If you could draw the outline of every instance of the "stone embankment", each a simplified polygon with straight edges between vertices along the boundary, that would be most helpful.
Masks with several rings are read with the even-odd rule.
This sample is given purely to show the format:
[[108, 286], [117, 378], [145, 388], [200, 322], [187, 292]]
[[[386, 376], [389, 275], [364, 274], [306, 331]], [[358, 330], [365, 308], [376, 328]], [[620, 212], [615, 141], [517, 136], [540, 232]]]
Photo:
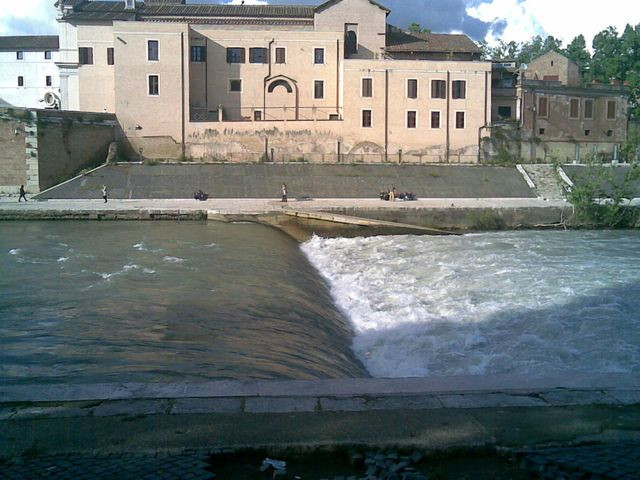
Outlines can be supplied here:
[[190, 448], [293, 447], [332, 445], [375, 445], [381, 448], [416, 447], [433, 450], [457, 447], [518, 447], [556, 442], [578, 442], [638, 437], [640, 433], [640, 381], [636, 375], [614, 374], [576, 374], [546, 378], [506, 376], [391, 379], [353, 379], [306, 381], [220, 381], [196, 384], [21, 385], [0, 387], [0, 457], [18, 457], [36, 449], [41, 455], [172, 451]]

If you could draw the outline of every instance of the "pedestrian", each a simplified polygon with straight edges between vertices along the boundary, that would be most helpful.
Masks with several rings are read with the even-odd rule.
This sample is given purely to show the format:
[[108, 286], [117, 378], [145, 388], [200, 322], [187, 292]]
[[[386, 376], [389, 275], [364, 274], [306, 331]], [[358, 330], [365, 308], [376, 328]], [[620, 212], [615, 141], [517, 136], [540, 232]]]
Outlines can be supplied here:
[[281, 202], [287, 202], [287, 187], [285, 183], [283, 183], [282, 186], [282, 198]]
[[23, 197], [26, 203], [27, 202], [26, 193], [23, 185], [20, 186], [19, 195], [19, 203]]
[[107, 189], [106, 185], [102, 185], [102, 198], [104, 199], [104, 203], [107, 203]]
[[395, 187], [392, 187], [392, 188], [389, 194], [389, 200], [391, 201], [395, 201], [396, 197], [396, 194]]

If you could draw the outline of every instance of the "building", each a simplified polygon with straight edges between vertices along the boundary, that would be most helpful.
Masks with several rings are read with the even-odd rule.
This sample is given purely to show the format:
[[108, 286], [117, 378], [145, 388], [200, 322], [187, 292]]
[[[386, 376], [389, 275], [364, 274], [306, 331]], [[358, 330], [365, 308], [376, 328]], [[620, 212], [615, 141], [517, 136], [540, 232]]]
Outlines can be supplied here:
[[58, 59], [59, 51], [58, 36], [10, 36], [0, 38], [0, 106], [9, 107], [40, 108], [58, 108], [60, 99], [58, 68], [55, 63]]
[[367, 161], [403, 160], [408, 162], [477, 161], [480, 128], [489, 125], [491, 113], [490, 62], [480, 61], [480, 49], [464, 35], [410, 34], [387, 24], [388, 9], [374, 0], [330, 0], [318, 6], [187, 4], [182, 0], [114, 1], [58, 0], [61, 52], [59, 61], [63, 109], [115, 112], [132, 148], [147, 157], [187, 157], [240, 160], [304, 158], [309, 161], [338, 161], [352, 158]]
[[518, 153], [521, 158], [533, 161], [581, 161], [588, 157], [606, 159], [616, 158], [620, 146], [626, 141], [628, 124], [628, 106], [629, 90], [626, 86], [613, 83], [609, 85], [584, 83], [578, 65], [560, 53], [552, 51], [540, 56], [524, 68], [516, 69], [514, 64], [506, 64], [500, 61], [494, 62], [492, 120], [495, 125], [504, 124], [518, 127], [526, 144]]

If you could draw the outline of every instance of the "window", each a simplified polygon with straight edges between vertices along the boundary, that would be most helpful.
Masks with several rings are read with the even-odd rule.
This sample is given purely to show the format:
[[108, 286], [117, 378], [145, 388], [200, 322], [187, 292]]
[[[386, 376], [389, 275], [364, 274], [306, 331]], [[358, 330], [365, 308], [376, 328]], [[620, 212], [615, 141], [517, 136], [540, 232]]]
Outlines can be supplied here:
[[241, 92], [242, 90], [242, 80], [240, 79], [233, 79], [229, 81], [229, 91], [232, 92]]
[[345, 24], [345, 52], [347, 56], [349, 55], [358, 54], [358, 36], [357, 32], [358, 24]]
[[24, 58], [24, 52], [22, 51], [17, 51], [16, 54], [16, 59], [19, 60], [23, 60]]
[[441, 115], [439, 111], [432, 111], [431, 114], [431, 128], [435, 129], [439, 129], [440, 127], [440, 115]]
[[149, 75], [148, 78], [148, 95], [153, 96], [158, 96], [159, 94], [159, 76], [157, 75]]
[[335, 121], [339, 120], [339, 114], [329, 114], [329, 120]]
[[260, 110], [255, 110], [254, 113], [254, 121], [261, 121], [262, 119], [262, 111]]
[[570, 101], [569, 116], [570, 118], [575, 119], [579, 118], [579, 106], [580, 102], [579, 99], [571, 99]]
[[593, 119], [594, 109], [594, 104], [593, 100], [585, 100], [584, 105], [584, 113], [583, 115], [585, 119]]
[[325, 49], [323, 48], [315, 48], [314, 51], [314, 64], [324, 64], [325, 62]]
[[416, 99], [418, 96], [418, 80], [416, 79], [408, 79], [407, 82], [407, 97], [411, 99]]
[[452, 98], [455, 99], [465, 99], [466, 97], [466, 81], [463, 81], [459, 80], [457, 81], [453, 81], [452, 84]]
[[616, 102], [614, 101], [608, 101], [607, 104], [607, 119], [615, 119], [616, 117]]
[[232, 47], [227, 49], [227, 63], [245, 63], [245, 49], [240, 47]]
[[250, 63], [259, 64], [264, 64], [268, 63], [268, 52], [267, 48], [261, 48], [263, 47], [257, 48], [250, 48]]
[[607, 130], [606, 135], [608, 136], [606, 137], [611, 137], [613, 135], [613, 131], [611, 130]]
[[538, 116], [541, 117], [547, 117], [548, 115], [548, 98], [546, 97], [539, 97], [538, 100]]
[[456, 112], [455, 122], [456, 128], [457, 129], [464, 129], [465, 127], [465, 112]]
[[92, 65], [93, 63], [93, 48], [89, 47], [80, 47], [79, 50], [79, 61], [80, 65]]
[[362, 127], [368, 128], [372, 126], [372, 110], [362, 110]]
[[283, 47], [277, 47], [275, 50], [276, 57], [275, 62], [277, 64], [285, 64], [286, 62], [286, 49]]
[[539, 131], [539, 135], [543, 135], [545, 134], [545, 130], [544, 128], [540, 128]]
[[322, 80], [318, 80], [314, 81], [314, 98], [317, 99], [323, 99], [324, 97], [324, 81]]
[[46, 76], [45, 81], [46, 86], [52, 86], [52, 76]]
[[18, 86], [22, 87], [23, 85], [24, 87], [24, 80], [23, 76], [18, 76], [17, 80]]
[[501, 118], [511, 118], [511, 107], [509, 106], [499, 106], [498, 109], [498, 116]]
[[590, 136], [591, 131], [592, 130], [588, 129], [584, 131], [585, 136]]
[[52, 55], [51, 51], [48, 51], [48, 50], [44, 52], [44, 58], [47, 60], [51, 60], [52, 56]]
[[407, 114], [407, 128], [411, 128], [412, 129], [417, 127], [417, 112], [415, 111], [408, 111]]
[[114, 65], [114, 48], [107, 48], [107, 65]]
[[191, 46], [190, 53], [190, 61], [193, 62], [206, 62], [207, 57], [206, 56], [206, 46]]
[[431, 85], [431, 98], [446, 99], [446, 94], [447, 82], [444, 80], [432, 80]]
[[158, 61], [159, 59], [159, 41], [157, 40], [148, 40], [148, 61]]
[[369, 98], [373, 97], [373, 79], [371, 78], [363, 78], [362, 81], [362, 86], [361, 95], [362, 97]]

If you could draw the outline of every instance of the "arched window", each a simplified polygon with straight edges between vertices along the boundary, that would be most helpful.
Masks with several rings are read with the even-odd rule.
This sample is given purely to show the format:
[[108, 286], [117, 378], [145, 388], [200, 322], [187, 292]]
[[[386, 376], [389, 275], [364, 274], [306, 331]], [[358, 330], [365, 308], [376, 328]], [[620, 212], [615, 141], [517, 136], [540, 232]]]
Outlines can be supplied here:
[[270, 84], [268, 88], [268, 93], [272, 93], [276, 87], [282, 86], [286, 89], [288, 93], [292, 93], [293, 90], [291, 86], [287, 81], [282, 79], [278, 79]]
[[353, 54], [357, 54], [358, 46], [358, 42], [357, 35], [355, 31], [351, 30], [347, 32], [346, 45], [347, 53], [348, 55]]

